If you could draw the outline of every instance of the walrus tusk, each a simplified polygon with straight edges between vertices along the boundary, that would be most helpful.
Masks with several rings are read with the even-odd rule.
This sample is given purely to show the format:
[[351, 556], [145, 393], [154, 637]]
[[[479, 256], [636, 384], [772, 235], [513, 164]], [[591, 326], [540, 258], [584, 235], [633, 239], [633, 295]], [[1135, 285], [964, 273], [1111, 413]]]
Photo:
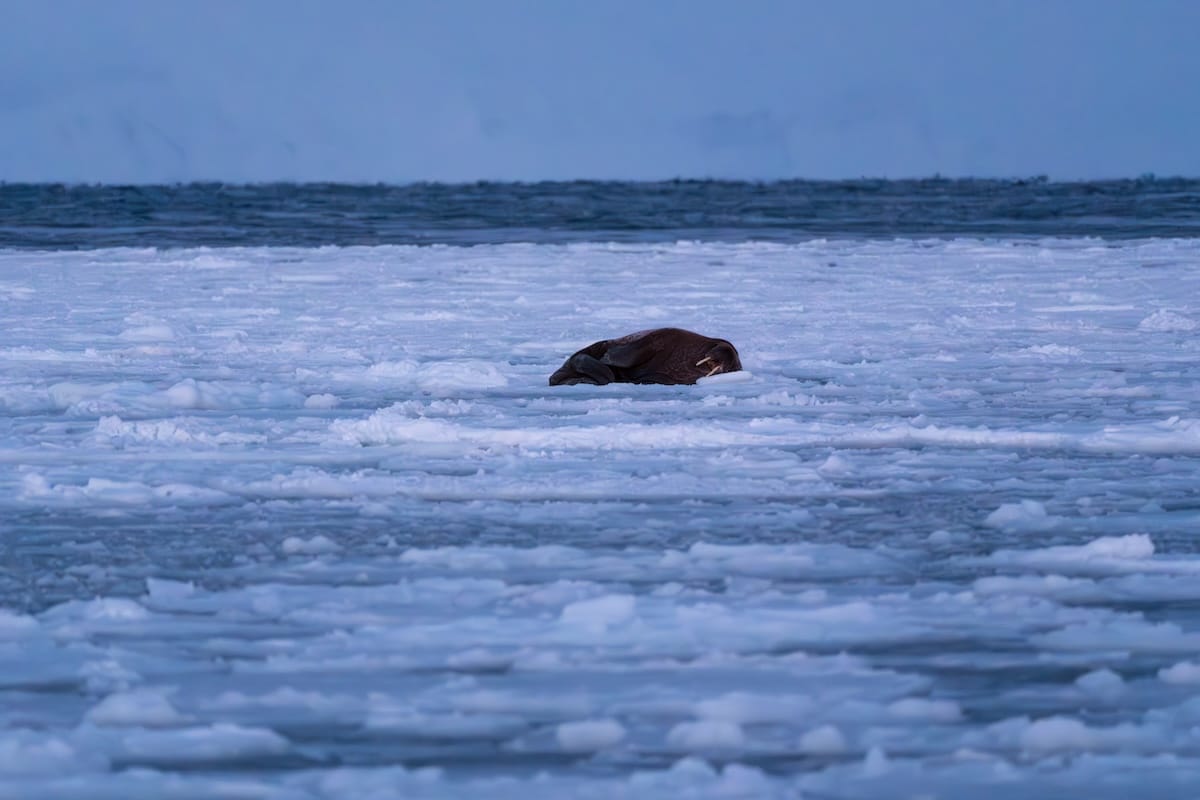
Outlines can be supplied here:
[[723, 370], [723, 365], [718, 362], [714, 362], [714, 358], [710, 355], [697, 362], [695, 366], [699, 367], [707, 363], [712, 362], [716, 365], [703, 377], [710, 377]]

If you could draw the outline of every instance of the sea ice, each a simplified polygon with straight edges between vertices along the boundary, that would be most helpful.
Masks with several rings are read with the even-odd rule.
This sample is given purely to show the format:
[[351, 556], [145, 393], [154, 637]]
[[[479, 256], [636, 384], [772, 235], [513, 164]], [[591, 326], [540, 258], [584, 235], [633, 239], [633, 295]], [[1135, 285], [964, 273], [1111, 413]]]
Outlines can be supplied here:
[[[1200, 783], [1197, 600], [1200, 452], [1199, 244], [1192, 240], [967, 240], [711, 243], [0, 252], [0, 751], [0, 798], [243, 797], [316, 800], [369, 797], [788, 797], [1189, 798]], [[687, 386], [546, 386], [547, 375], [583, 344], [652, 325], [678, 325], [735, 341], [747, 369]]]

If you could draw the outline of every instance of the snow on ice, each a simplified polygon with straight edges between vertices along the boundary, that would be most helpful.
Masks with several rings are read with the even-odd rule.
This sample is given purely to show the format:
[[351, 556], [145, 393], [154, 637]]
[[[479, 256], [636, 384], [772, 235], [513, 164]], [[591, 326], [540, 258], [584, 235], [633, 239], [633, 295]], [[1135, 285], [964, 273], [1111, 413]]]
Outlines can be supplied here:
[[[1200, 783], [1200, 568], [1195, 537], [1200, 525], [1200, 244], [1183, 240], [965, 240], [719, 244], [0, 252], [0, 797], [488, 798], [571, 797], [1191, 797]], [[547, 375], [582, 344], [667, 323], [733, 340], [747, 370], [687, 386], [547, 387]]]

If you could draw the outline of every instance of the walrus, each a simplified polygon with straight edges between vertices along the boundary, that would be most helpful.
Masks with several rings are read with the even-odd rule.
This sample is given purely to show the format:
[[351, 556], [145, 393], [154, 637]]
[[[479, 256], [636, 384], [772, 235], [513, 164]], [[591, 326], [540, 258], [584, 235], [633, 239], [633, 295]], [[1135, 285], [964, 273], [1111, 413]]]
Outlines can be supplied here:
[[680, 328], [661, 328], [641, 331], [614, 339], [598, 341], [571, 355], [561, 367], [550, 376], [548, 385], [572, 385], [582, 383], [600, 385], [616, 382], [643, 384], [694, 384], [699, 378], [741, 370], [742, 366], [736, 349], [728, 340], [712, 338]]

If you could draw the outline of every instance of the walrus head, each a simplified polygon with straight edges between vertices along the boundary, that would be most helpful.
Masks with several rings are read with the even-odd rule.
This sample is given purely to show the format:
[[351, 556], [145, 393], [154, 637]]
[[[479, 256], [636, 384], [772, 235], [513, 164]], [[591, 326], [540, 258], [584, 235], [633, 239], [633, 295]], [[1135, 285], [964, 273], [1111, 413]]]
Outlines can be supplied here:
[[724, 340], [719, 340], [718, 344], [714, 345], [695, 366], [709, 369], [703, 377], [710, 377], [714, 375], [729, 372], [740, 371], [742, 367], [736, 348], [729, 342]]

